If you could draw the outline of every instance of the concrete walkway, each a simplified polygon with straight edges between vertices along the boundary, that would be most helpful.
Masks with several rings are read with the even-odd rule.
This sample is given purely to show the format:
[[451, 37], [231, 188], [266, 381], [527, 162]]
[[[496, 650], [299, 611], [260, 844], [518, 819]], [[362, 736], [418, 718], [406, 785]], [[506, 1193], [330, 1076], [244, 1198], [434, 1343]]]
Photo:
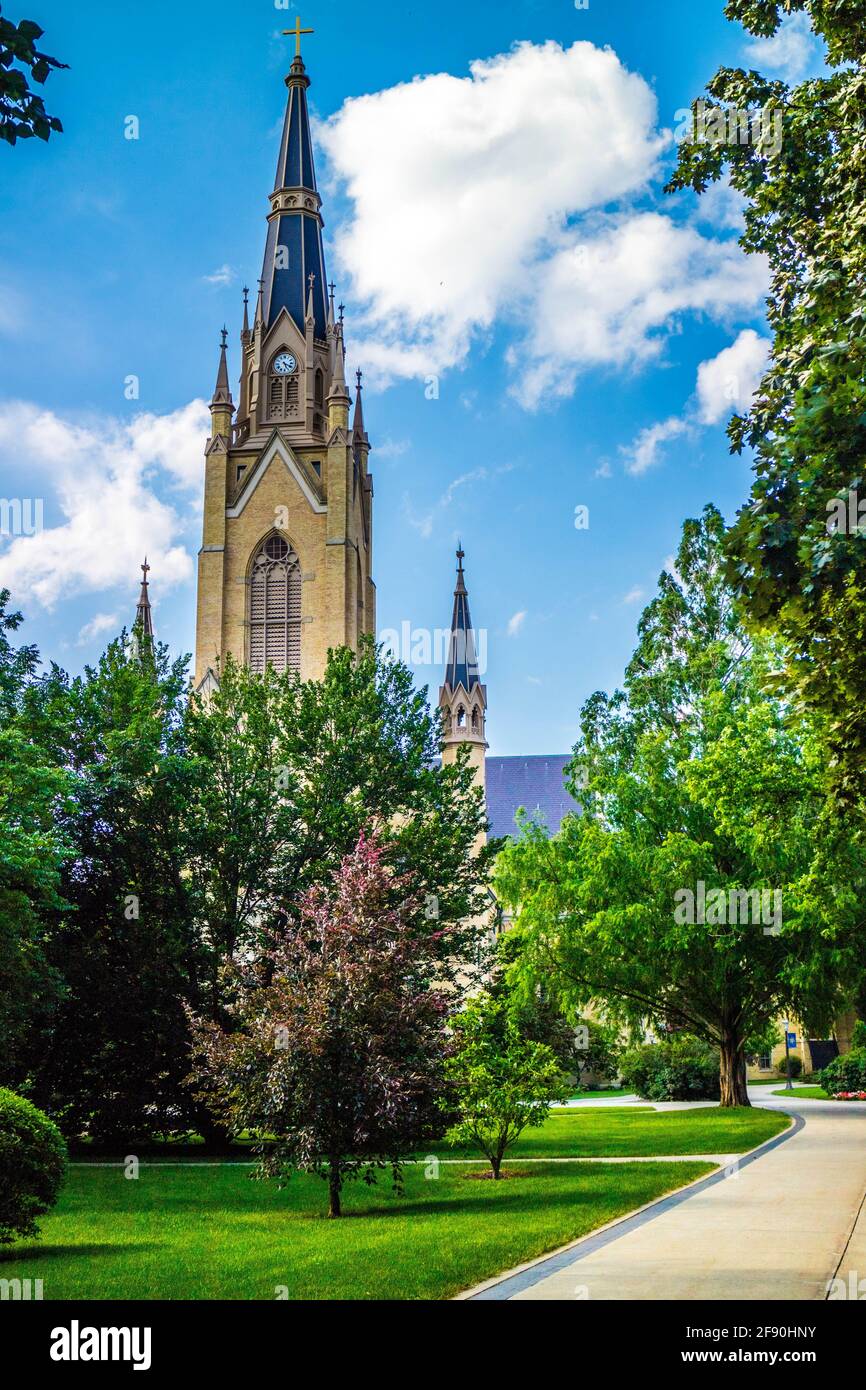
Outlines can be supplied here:
[[778, 1137], [753, 1157], [745, 1157], [729, 1172], [722, 1171], [554, 1254], [468, 1293], [465, 1298], [485, 1300], [735, 1300], [825, 1300], [831, 1280], [839, 1277], [850, 1290], [863, 1280], [861, 1298], [866, 1291], [866, 1105], [770, 1097], [763, 1086], [750, 1090], [751, 1103], [797, 1116], [797, 1129]]

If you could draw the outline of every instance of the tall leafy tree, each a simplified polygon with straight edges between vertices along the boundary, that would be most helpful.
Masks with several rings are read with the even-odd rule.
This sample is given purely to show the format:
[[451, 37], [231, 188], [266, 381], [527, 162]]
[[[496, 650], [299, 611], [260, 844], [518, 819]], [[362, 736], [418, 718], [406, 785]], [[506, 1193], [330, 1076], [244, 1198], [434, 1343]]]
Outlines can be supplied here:
[[72, 1135], [86, 1131], [100, 1141], [122, 1141], [195, 1123], [191, 1099], [181, 1084], [189, 1066], [189, 1037], [183, 1002], [198, 991], [199, 952], [183, 858], [184, 829], [190, 769], [182, 744], [187, 665], [145, 639], [131, 646], [125, 635], [110, 644], [98, 664], [72, 680], [56, 666], [30, 694], [28, 713], [30, 733], [38, 746], [53, 746], [68, 780], [69, 794], [59, 817], [59, 827], [72, 852], [60, 884], [68, 909], [58, 914], [49, 959], [64, 981], [65, 996], [34, 1079], [36, 1095]]
[[767, 370], [749, 411], [732, 419], [729, 430], [733, 450], [755, 450], [755, 479], [749, 504], [738, 515], [729, 540], [729, 571], [754, 625], [778, 631], [786, 643], [785, 682], [806, 704], [825, 713], [834, 752], [837, 788], [847, 797], [862, 798], [866, 768], [866, 288], [866, 36], [862, 0], [729, 0], [724, 12], [755, 35], [772, 36], [785, 16], [804, 11], [826, 45], [829, 73], [792, 87], [749, 70], [721, 68], [709, 83], [705, 102], [724, 111], [764, 110], [783, 116], [782, 143], [694, 138], [683, 143], [671, 189], [690, 187], [700, 193], [725, 174], [745, 199], [744, 250], [767, 257], [772, 278], [767, 310], [773, 345]]
[[21, 624], [21, 614], [8, 611], [9, 591], [0, 590], [0, 1056], [1, 1080], [18, 1086], [39, 1054], [50, 1018], [59, 1001], [62, 981], [50, 964], [48, 944], [52, 922], [62, 906], [61, 877], [66, 845], [57, 825], [66, 789], [66, 781], [52, 756], [30, 740], [21, 714], [26, 691], [38, 668], [38, 655], [34, 646], [15, 647], [11, 639]]
[[[606, 1014], [639, 1031], [647, 1025], [683, 1029], [719, 1047], [722, 1105], [747, 1105], [745, 1055], [749, 1039], [787, 1009], [815, 1027], [827, 1027], [834, 1011], [846, 1004], [862, 967], [866, 846], [859, 820], [827, 813], [823, 745], [765, 688], [773, 654], [754, 649], [740, 626], [723, 565], [724, 522], [713, 507], [685, 524], [674, 573], [662, 574], [658, 594], [642, 615], [637, 646], [620, 692], [594, 695], [584, 706], [572, 770], [582, 807], [550, 841], [532, 825], [500, 858], [497, 877], [501, 895], [519, 911], [528, 972], [575, 1008], [602, 1004]], [[764, 890], [768, 899], [744, 896]]]
[[228, 658], [221, 671], [219, 689], [205, 701], [192, 700], [186, 720], [186, 743], [196, 771], [186, 818], [186, 851], [201, 940], [208, 957], [208, 999], [198, 1005], [219, 1022], [228, 998], [220, 982], [221, 967], [256, 953], [262, 930], [292, 919], [308, 889], [328, 879], [365, 830], [377, 827], [397, 875], [409, 874], [415, 891], [424, 903], [426, 928], [451, 927], [442, 967], [452, 973], [477, 949], [478, 931], [473, 922], [490, 906], [485, 881], [491, 851], [474, 852], [485, 817], [483, 798], [464, 759], [452, 767], [439, 765], [439, 726], [405, 666], [385, 660], [368, 641], [357, 654], [343, 647], [331, 653], [322, 680], [302, 682], [293, 673], [255, 673]]
[[285, 1178], [294, 1169], [315, 1173], [328, 1181], [329, 1217], [341, 1216], [343, 1185], [354, 1178], [374, 1183], [378, 1170], [389, 1166], [398, 1187], [403, 1158], [442, 1127], [438, 1103], [446, 1045], [447, 995], [431, 984], [440, 934], [416, 929], [423, 905], [409, 876], [392, 872], [380, 843], [362, 838], [327, 882], [311, 887], [286, 925], [275, 933], [254, 965], [237, 967], [236, 999], [231, 1008], [238, 1026], [229, 1032], [210, 1021], [198, 1023], [199, 1075], [205, 1084], [204, 1095], [219, 1108], [234, 1131], [250, 1130], [257, 1134], [262, 1174]]

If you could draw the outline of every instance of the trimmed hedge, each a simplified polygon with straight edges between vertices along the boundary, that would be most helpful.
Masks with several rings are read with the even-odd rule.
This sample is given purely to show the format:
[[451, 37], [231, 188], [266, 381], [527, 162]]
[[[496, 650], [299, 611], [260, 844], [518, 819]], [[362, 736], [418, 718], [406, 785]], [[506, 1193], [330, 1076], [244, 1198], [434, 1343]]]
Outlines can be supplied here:
[[866, 1048], [859, 1048], [837, 1057], [823, 1069], [819, 1075], [819, 1084], [830, 1095], [843, 1091], [849, 1092], [853, 1091], [866, 1090]]
[[720, 1096], [719, 1057], [716, 1051], [697, 1039], [687, 1037], [658, 1043], [641, 1045], [627, 1050], [620, 1059], [620, 1068], [624, 1086], [644, 1098], [656, 1101], [675, 1100], [718, 1100]]
[[31, 1237], [38, 1234], [36, 1218], [45, 1214], [56, 1201], [66, 1173], [67, 1149], [59, 1129], [45, 1114], [25, 1099], [6, 1089], [0, 1088], [0, 1244], [8, 1244], [18, 1237]]

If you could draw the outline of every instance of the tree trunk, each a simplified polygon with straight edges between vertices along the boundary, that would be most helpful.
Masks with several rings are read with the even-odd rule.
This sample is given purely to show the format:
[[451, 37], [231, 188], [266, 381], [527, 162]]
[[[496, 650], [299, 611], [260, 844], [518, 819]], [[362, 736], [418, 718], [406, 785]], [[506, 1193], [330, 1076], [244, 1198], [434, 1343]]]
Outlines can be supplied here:
[[491, 1160], [490, 1159], [493, 1172], [493, 1180], [500, 1180], [501, 1176], [502, 1153], [492, 1155]]
[[720, 1047], [720, 1103], [722, 1108], [749, 1107], [750, 1103], [747, 1090], [744, 1046], [745, 1040], [735, 1033], [726, 1031], [723, 1035]]
[[230, 1152], [232, 1148], [232, 1139], [230, 1130], [203, 1108], [199, 1110], [197, 1118], [197, 1129], [203, 1141], [205, 1152], [209, 1154], [224, 1154]]
[[329, 1218], [336, 1218], [341, 1217], [341, 1178], [339, 1162], [331, 1159], [329, 1167], [329, 1209], [328, 1214]]

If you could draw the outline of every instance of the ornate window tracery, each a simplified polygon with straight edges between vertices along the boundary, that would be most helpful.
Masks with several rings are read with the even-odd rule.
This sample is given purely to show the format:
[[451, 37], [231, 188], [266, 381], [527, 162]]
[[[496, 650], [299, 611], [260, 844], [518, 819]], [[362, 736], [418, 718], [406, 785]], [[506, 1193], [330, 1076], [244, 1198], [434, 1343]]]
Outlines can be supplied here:
[[249, 585], [249, 664], [252, 671], [263, 672], [268, 664], [278, 671], [300, 671], [301, 623], [301, 575], [298, 557], [283, 536], [271, 534], [259, 546], [253, 561]]

